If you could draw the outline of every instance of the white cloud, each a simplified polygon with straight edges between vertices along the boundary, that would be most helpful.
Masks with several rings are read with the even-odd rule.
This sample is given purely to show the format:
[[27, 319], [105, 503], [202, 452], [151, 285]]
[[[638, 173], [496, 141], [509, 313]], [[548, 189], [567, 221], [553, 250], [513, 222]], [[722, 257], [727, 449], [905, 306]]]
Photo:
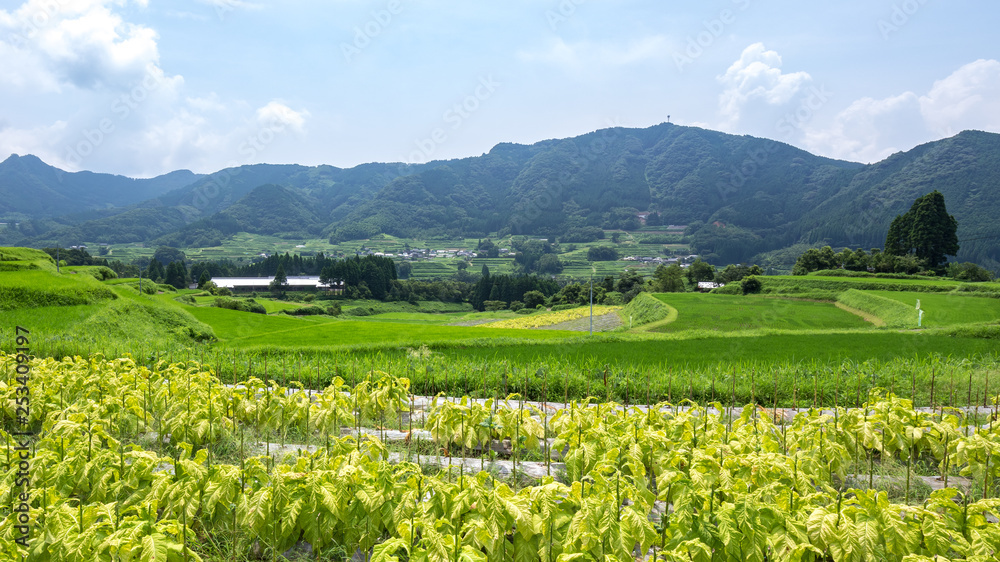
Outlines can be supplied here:
[[926, 138], [926, 130], [919, 118], [920, 99], [910, 91], [896, 96], [883, 99], [863, 98], [855, 101], [837, 115], [832, 125], [827, 128], [807, 127], [804, 132], [803, 143], [807, 149], [825, 155], [854, 161], [869, 162], [879, 161], [892, 154], [908, 147], [914, 138]]
[[812, 80], [809, 74], [805, 72], [783, 73], [781, 56], [776, 52], [767, 50], [762, 43], [756, 43], [745, 48], [739, 59], [731, 65], [723, 75], [716, 78], [725, 88], [719, 99], [721, 116], [724, 120], [723, 127], [728, 129], [737, 125], [744, 117], [746, 108], [754, 103], [774, 107], [787, 104]]
[[[37, 89], [43, 91], [60, 91], [65, 85], [81, 89], [125, 89], [142, 80], [151, 65], [158, 66], [157, 33], [151, 28], [126, 22], [112, 8], [129, 4], [128, 0], [29, 0], [12, 12], [0, 11], [0, 30], [6, 33], [0, 43], [0, 82], [19, 88]], [[133, 0], [134, 5], [146, 6], [145, 0]]]
[[993, 60], [978, 60], [963, 66], [949, 76], [934, 83], [926, 94], [922, 95], [909, 91], [882, 99], [864, 98], [855, 101], [839, 113], [831, 124], [824, 127], [809, 127], [804, 137], [805, 148], [823, 155], [864, 162], [878, 161], [896, 152], [910, 149], [919, 144], [954, 135], [966, 129], [975, 129], [1000, 132], [1000, 62]]
[[[0, 87], [16, 97], [46, 95], [54, 101], [48, 124], [10, 119], [0, 125], [0, 152], [32, 153], [55, 166], [72, 171], [84, 169], [148, 176], [179, 168], [214, 171], [226, 166], [254, 163], [267, 154], [291, 148], [285, 138], [305, 133], [309, 112], [275, 100], [258, 107], [241, 100], [225, 99], [213, 92], [184, 94], [184, 77], [167, 73], [160, 66], [156, 30], [128, 22], [118, 12], [129, 4], [145, 7], [145, 0], [30, 0], [11, 12], [0, 10]], [[254, 8], [255, 4], [225, 1], [217, 4], [239, 8]], [[62, 98], [73, 101], [70, 105], [57, 103]]]
[[277, 131], [283, 131], [286, 127], [295, 132], [303, 132], [306, 118], [310, 115], [308, 111], [296, 111], [281, 102], [275, 100], [262, 107], [257, 109], [256, 114], [258, 124], [262, 127], [268, 127]]
[[929, 93], [920, 98], [920, 111], [927, 125], [932, 131], [944, 135], [952, 135], [966, 129], [983, 129], [1000, 130], [1000, 61], [981, 59], [963, 66], [947, 78], [935, 82]]

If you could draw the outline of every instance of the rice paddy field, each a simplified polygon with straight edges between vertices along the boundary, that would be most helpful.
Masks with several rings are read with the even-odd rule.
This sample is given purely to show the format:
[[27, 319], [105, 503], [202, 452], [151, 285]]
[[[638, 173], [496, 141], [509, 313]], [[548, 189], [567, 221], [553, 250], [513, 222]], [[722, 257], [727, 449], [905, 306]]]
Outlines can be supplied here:
[[656, 329], [656, 331], [673, 333], [694, 330], [733, 332], [758, 329], [792, 330], [861, 329], [871, 326], [860, 317], [836, 307], [834, 303], [760, 296], [745, 296], [687, 293], [667, 293], [656, 295], [658, 299], [677, 310], [677, 319]]
[[[969, 365], [994, 365], [1000, 302], [990, 290], [995, 284], [965, 284], [945, 280], [817, 277], [765, 277], [763, 295], [677, 293], [644, 295], [625, 308], [597, 308], [598, 317], [618, 316], [614, 322], [598, 322], [598, 332], [589, 335], [589, 308], [516, 314], [510, 311], [474, 312], [467, 304], [342, 301], [340, 316], [287, 314], [311, 305], [325, 311], [330, 301], [296, 302], [263, 297], [254, 299], [266, 315], [214, 307], [215, 298], [195, 291], [156, 287], [156, 294], [140, 294], [128, 279], [100, 282], [83, 272], [55, 272], [50, 260], [36, 252], [6, 250], [5, 270], [0, 272], [0, 307], [4, 312], [3, 334], [21, 325], [36, 333], [34, 351], [44, 356], [129, 355], [146, 364], [164, 358], [205, 361], [221, 378], [235, 380], [252, 376], [287, 380], [305, 372], [318, 388], [339, 374], [361, 368], [413, 371], [413, 384], [425, 391], [472, 387], [486, 396], [502, 386], [503, 380], [533, 373], [569, 381], [563, 388], [578, 398], [607, 392], [620, 397], [647, 380], [651, 395], [676, 398], [675, 381], [693, 398], [704, 398], [721, 378], [729, 377], [741, 400], [756, 399], [751, 384], [743, 384], [748, 370], [771, 385], [778, 402], [790, 403], [802, 372], [843, 372], [845, 378], [856, 377], [862, 364], [898, 365], [867, 378], [864, 387], [886, 386], [883, 380], [905, 379], [909, 368], [925, 373], [934, 361], [944, 365], [941, 376], [973, 369], [964, 384], [966, 397], [990, 395], [989, 369], [978, 372]], [[822, 403], [847, 392], [827, 377], [817, 383], [816, 399]], [[548, 389], [528, 380], [526, 392], [538, 395], [556, 394], [557, 381]], [[914, 323], [917, 298], [925, 315], [922, 327]], [[932, 392], [924, 384], [913, 395], [928, 401]], [[557, 329], [579, 323], [585, 332]], [[928, 386], [937, 375], [920, 376]], [[802, 298], [812, 292], [824, 298]]]

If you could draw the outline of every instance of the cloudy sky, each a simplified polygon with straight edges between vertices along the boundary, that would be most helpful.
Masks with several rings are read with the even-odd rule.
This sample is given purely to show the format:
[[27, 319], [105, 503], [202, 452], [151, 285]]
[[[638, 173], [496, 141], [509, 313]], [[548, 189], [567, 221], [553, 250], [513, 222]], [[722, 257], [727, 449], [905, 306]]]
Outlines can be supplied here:
[[995, 31], [1000, 5], [979, 0], [841, 0], [833, 3], [780, 0], [506, 0], [502, 2], [423, 0], [32, 0], [0, 2], [0, 159], [10, 153], [35, 154], [55, 166], [145, 177], [183, 168], [206, 173], [231, 165], [265, 162], [351, 166], [370, 161], [423, 161], [483, 154], [500, 141], [526, 143], [581, 134], [609, 126], [646, 127], [665, 121], [781, 140], [825, 156], [867, 162], [969, 129], [1000, 132], [1000, 45]]

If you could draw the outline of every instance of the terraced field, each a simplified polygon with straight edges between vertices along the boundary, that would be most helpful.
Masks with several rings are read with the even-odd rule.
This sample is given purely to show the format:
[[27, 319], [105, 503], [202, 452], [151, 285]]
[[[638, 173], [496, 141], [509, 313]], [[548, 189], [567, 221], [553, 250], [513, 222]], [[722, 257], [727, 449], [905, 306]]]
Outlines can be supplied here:
[[674, 321], [656, 328], [658, 332], [673, 333], [691, 330], [704, 330], [716, 332], [730, 332], [759, 329], [789, 330], [863, 329], [872, 326], [858, 316], [837, 308], [833, 303], [758, 296], [739, 296], [689, 293], [668, 293], [655, 295], [657, 299], [677, 309], [679, 317]]

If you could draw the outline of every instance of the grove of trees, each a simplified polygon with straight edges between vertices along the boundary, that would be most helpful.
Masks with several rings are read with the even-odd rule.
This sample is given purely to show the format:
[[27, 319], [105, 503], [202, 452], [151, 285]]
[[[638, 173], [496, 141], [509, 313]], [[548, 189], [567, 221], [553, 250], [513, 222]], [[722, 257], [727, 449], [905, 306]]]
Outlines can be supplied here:
[[956, 255], [959, 250], [956, 219], [947, 213], [944, 196], [937, 190], [916, 199], [908, 212], [895, 218], [890, 225], [885, 242], [885, 253], [897, 256], [914, 255], [930, 269], [939, 270], [946, 261], [946, 255]]

